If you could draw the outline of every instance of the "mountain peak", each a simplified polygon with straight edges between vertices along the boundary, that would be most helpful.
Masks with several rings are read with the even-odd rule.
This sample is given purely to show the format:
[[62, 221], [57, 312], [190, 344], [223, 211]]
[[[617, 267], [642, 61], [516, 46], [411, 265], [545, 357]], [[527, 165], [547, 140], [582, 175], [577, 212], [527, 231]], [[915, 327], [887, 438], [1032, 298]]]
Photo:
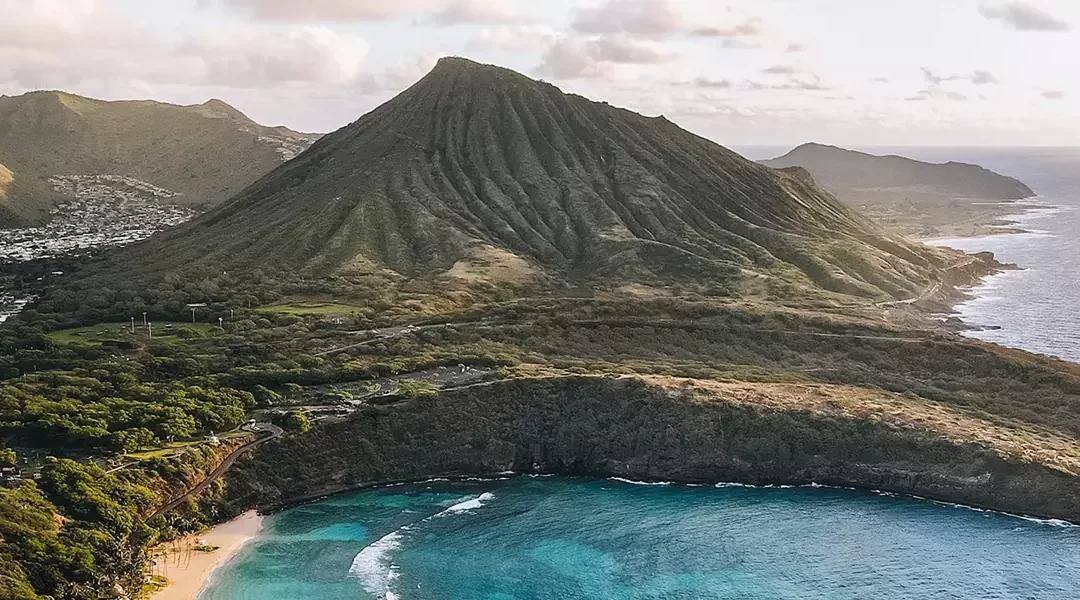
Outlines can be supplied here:
[[244, 113], [222, 100], [213, 98], [195, 107], [198, 112], [205, 116], [213, 118], [222, 118], [246, 122], [251, 121]]
[[191, 260], [239, 268], [265, 266], [324, 274], [384, 270], [409, 278], [443, 280], [467, 273], [532, 273], [536, 280], [576, 286], [596, 283], [697, 281], [735, 288], [778, 280], [868, 296], [906, 295], [926, 284], [924, 268], [938, 259], [936, 252], [893, 239], [816, 187], [804, 172], [781, 173], [759, 165], [673, 124], [577, 96], [504, 68], [455, 57], [443, 59], [416, 84], [254, 184], [226, 204], [133, 250], [142, 257], [139, 270], [160, 272], [181, 268]]

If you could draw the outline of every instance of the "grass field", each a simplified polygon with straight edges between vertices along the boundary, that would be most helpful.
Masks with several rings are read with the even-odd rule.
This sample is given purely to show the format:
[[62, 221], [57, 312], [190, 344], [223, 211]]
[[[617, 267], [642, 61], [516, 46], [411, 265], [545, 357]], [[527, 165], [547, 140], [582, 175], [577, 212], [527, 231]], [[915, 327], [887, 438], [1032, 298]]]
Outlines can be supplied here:
[[[47, 334], [48, 338], [57, 344], [83, 344], [98, 345], [109, 342], [114, 343], [128, 341], [148, 339], [147, 333], [140, 323], [136, 324], [135, 334], [131, 334], [130, 323], [103, 323], [97, 325], [61, 330]], [[204, 334], [217, 330], [217, 326], [205, 323], [157, 322], [152, 324], [153, 340], [166, 339], [176, 339], [179, 332], [185, 329], [197, 331]]]
[[368, 309], [358, 306], [331, 301], [299, 300], [290, 302], [266, 306], [259, 309], [264, 312], [268, 312], [301, 315], [347, 315], [365, 313]]
[[[137, 460], [145, 460], [173, 455], [188, 448], [195, 447], [207, 442], [207, 438], [189, 441], [167, 443], [164, 447], [147, 449], [139, 452], [128, 453], [127, 457]], [[230, 431], [218, 435], [218, 438], [223, 441], [238, 438], [249, 437], [253, 435], [249, 432], [243, 431]]]

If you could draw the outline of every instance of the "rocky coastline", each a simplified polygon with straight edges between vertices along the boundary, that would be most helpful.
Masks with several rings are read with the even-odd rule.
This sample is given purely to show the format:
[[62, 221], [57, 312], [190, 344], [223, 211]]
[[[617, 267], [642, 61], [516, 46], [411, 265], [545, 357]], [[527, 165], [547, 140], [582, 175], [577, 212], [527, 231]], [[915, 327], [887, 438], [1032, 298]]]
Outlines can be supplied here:
[[[758, 485], [822, 485], [892, 492], [1011, 513], [1080, 522], [1080, 463], [1049, 446], [1035, 456], [1011, 446], [990, 427], [956, 436], [927, 423], [917, 404], [880, 406], [881, 412], [862, 415], [829, 407], [836, 399], [805, 404], [793, 397], [788, 405], [727, 390], [695, 389], [692, 383], [664, 385], [633, 378], [572, 377], [499, 382], [362, 411], [345, 420], [324, 424], [307, 434], [273, 441], [229, 472], [226, 494], [271, 512], [303, 501], [367, 486], [440, 477], [485, 477], [508, 472], [592, 476], [689, 483], [735, 482]], [[887, 419], [899, 407], [910, 414], [907, 422]], [[805, 388], [801, 393], [834, 396], [838, 390]]]

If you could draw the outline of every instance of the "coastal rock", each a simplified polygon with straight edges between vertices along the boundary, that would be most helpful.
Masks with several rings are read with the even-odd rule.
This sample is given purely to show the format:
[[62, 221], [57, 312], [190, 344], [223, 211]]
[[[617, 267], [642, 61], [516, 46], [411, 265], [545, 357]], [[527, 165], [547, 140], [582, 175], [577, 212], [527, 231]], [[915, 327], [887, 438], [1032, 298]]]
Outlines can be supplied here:
[[989, 439], [959, 438], [919, 424], [924, 417], [915, 414], [910, 421], [887, 422], [893, 407], [867, 419], [837, 408], [843, 401], [833, 398], [813, 402], [798, 398], [788, 406], [765, 400], [748, 400], [749, 395], [738, 390], [707, 394], [694, 390], [692, 382], [669, 388], [631, 378], [572, 378], [502, 382], [361, 411], [348, 420], [322, 425], [308, 434], [269, 443], [228, 475], [230, 496], [256, 500], [265, 509], [373, 483], [458, 475], [482, 475], [509, 471], [604, 476], [688, 482], [736, 481], [753, 484], [818, 484], [883, 490], [1017, 513], [1080, 520], [1080, 478], [1061, 465], [1010, 455]]

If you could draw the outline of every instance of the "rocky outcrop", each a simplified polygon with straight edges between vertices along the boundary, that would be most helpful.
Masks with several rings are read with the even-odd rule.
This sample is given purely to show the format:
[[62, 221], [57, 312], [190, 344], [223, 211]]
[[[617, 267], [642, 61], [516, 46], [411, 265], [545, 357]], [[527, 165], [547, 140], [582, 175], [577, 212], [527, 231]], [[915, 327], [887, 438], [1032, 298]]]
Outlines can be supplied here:
[[820, 410], [834, 401], [784, 407], [774, 403], [757, 403], [722, 393], [703, 394], [685, 387], [650, 384], [631, 378], [577, 377], [499, 382], [382, 407], [368, 407], [344, 421], [323, 424], [309, 433], [268, 443], [229, 472], [228, 494], [237, 502], [272, 507], [380, 481], [405, 480], [437, 476], [491, 474], [505, 471], [537, 472], [693, 482], [736, 481], [755, 484], [820, 484], [885, 490], [1017, 513], [1080, 520], [1080, 476], [1052, 461], [1010, 455], [973, 433], [968, 440], [944, 434], [931, 427], [910, 426], [873, 415]]

